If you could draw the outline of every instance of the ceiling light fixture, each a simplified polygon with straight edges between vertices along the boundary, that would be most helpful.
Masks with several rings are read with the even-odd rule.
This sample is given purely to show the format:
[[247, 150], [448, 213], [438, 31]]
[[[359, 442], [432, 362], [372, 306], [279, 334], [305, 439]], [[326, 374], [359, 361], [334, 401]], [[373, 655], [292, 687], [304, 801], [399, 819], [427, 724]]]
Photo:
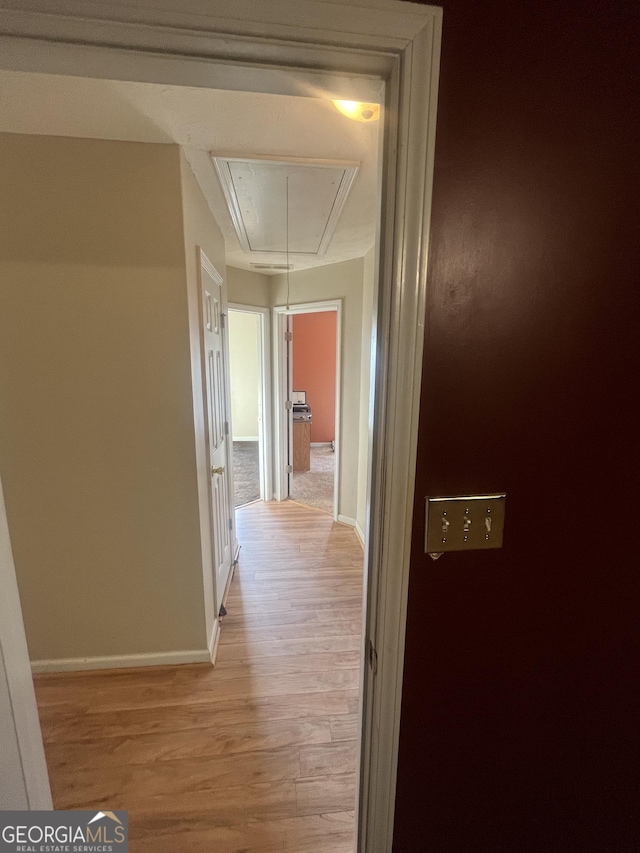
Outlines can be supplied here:
[[366, 123], [377, 121], [380, 116], [380, 104], [368, 103], [344, 100], [333, 100], [332, 102], [337, 109], [344, 115], [353, 120]]

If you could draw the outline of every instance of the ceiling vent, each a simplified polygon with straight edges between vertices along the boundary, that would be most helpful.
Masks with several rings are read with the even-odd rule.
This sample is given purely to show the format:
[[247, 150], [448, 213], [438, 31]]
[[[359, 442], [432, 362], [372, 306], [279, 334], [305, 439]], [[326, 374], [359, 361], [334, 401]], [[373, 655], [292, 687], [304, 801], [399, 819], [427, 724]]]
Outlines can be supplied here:
[[257, 263], [250, 263], [251, 268], [258, 270], [282, 271], [293, 270], [293, 264], [279, 264]]
[[[266, 157], [244, 158], [211, 154], [241, 247], [248, 253], [285, 253], [288, 247], [290, 254], [318, 256], [326, 252], [341, 213], [358, 171], [359, 163], [352, 161], [320, 160]], [[288, 186], [288, 218], [287, 213], [287, 182]]]

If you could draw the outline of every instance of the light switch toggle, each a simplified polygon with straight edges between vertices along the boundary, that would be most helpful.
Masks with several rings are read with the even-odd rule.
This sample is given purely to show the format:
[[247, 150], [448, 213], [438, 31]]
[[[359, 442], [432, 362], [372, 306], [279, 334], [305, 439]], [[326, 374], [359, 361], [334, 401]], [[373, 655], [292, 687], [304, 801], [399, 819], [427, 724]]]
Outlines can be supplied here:
[[506, 493], [491, 494], [453, 497], [430, 497], [426, 499], [425, 551], [430, 554], [461, 550], [502, 548]]

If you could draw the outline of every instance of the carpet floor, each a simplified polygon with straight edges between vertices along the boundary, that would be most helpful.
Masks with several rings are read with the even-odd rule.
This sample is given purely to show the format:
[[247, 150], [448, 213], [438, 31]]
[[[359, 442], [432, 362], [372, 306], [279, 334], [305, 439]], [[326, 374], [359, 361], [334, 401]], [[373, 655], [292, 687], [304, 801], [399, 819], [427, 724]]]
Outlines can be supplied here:
[[291, 498], [296, 501], [312, 507], [320, 509], [332, 515], [333, 511], [335, 464], [335, 453], [329, 446], [311, 447], [311, 470], [307, 472], [294, 472]]
[[240, 442], [234, 441], [233, 446], [234, 480], [234, 498], [235, 508], [256, 500], [260, 499], [259, 442], [255, 441]]
[[[333, 515], [333, 503], [335, 467], [335, 454], [330, 447], [311, 447], [311, 470], [307, 472], [294, 472], [291, 498], [300, 503], [319, 509]], [[259, 443], [233, 441], [235, 508], [260, 499]]]

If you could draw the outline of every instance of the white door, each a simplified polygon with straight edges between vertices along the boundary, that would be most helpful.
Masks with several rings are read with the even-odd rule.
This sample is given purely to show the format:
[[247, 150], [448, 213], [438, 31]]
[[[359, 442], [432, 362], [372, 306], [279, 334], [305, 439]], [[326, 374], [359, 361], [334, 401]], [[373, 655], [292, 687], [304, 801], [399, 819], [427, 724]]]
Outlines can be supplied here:
[[222, 299], [222, 279], [202, 254], [201, 275], [203, 307], [202, 317], [205, 360], [206, 400], [209, 440], [209, 460], [211, 480], [210, 503], [213, 559], [216, 595], [216, 615], [220, 611], [232, 564], [232, 530], [231, 505], [229, 494], [229, 422], [224, 339], [224, 321]]

